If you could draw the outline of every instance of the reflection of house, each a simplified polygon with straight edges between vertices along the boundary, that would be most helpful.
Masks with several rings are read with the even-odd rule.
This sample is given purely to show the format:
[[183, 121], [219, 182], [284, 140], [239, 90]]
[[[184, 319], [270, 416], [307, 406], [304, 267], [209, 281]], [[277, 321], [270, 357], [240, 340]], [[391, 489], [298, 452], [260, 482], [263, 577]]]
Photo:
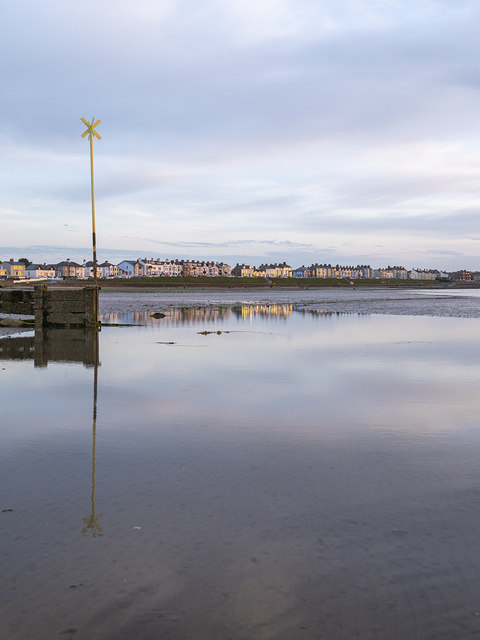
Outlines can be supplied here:
[[241, 316], [243, 319], [257, 315], [273, 317], [284, 318], [291, 316], [295, 305], [286, 303], [284, 304], [264, 304], [242, 305], [241, 310]]
[[55, 265], [49, 265], [45, 264], [31, 264], [25, 268], [25, 274], [27, 278], [55, 278]]
[[170, 309], [160, 318], [153, 316], [150, 311], [134, 311], [118, 313], [110, 313], [104, 314], [102, 320], [107, 323], [128, 323], [145, 325], [146, 324], [160, 324], [163, 326], [174, 326], [185, 323], [189, 324], [194, 323], [212, 323], [229, 318], [232, 314], [232, 307], [203, 307], [199, 308], [189, 307], [184, 308], [174, 308]]
[[68, 279], [73, 278], [80, 279], [85, 278], [85, 270], [84, 266], [72, 261], [68, 259], [54, 265], [55, 267], [55, 273], [56, 277], [60, 277]]

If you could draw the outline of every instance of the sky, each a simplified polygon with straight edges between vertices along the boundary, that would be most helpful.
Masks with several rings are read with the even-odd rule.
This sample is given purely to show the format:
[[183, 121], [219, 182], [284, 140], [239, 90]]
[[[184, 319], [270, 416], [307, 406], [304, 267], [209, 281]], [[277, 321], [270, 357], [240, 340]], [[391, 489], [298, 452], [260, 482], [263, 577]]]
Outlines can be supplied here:
[[0, 55], [3, 62], [0, 95], [0, 259], [27, 257], [32, 261], [91, 260], [91, 212], [89, 146], [80, 117], [101, 119], [94, 146], [97, 256], [103, 262], [141, 257], [213, 259], [231, 264], [285, 261], [293, 267], [315, 263], [480, 270], [480, 2], [474, 0], [134, 0], [66, 2], [62, 0], [18, 0], [2, 4], [0, 24]]

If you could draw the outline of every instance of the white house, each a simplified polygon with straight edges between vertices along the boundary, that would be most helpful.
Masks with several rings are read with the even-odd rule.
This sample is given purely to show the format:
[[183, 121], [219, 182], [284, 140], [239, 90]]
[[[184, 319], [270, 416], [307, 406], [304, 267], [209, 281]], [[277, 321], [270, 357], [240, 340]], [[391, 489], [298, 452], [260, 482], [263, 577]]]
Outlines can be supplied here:
[[99, 265], [101, 269], [101, 277], [104, 278], [110, 278], [117, 277], [118, 275], [118, 266], [110, 263], [109, 264], [108, 260]]
[[146, 267], [145, 263], [141, 260], [124, 260], [117, 265], [118, 269], [118, 274], [127, 278], [132, 277], [137, 277], [146, 275], [145, 267]]
[[55, 278], [55, 265], [42, 264], [31, 264], [25, 267], [25, 277], [31, 279], [35, 278], [44, 279], [51, 278]]

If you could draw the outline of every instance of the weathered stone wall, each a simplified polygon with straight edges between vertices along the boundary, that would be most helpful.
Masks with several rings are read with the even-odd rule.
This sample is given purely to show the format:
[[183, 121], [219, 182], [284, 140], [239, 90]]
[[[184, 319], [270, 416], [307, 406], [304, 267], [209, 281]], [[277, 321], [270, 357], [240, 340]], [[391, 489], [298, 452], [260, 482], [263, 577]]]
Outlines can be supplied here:
[[75, 289], [48, 288], [46, 284], [34, 286], [34, 291], [28, 290], [10, 290], [0, 291], [0, 313], [7, 314], [14, 314], [35, 315], [35, 329], [52, 326], [73, 327], [95, 327], [97, 323], [98, 297], [98, 288], [91, 286]]
[[32, 290], [2, 290], [0, 293], [0, 313], [5, 314], [11, 314], [34, 315], [34, 295]]
[[80, 289], [51, 289], [44, 285], [37, 285], [34, 289], [34, 311], [36, 328], [56, 326], [79, 327], [94, 327], [97, 319], [97, 291], [95, 287], [91, 286]]

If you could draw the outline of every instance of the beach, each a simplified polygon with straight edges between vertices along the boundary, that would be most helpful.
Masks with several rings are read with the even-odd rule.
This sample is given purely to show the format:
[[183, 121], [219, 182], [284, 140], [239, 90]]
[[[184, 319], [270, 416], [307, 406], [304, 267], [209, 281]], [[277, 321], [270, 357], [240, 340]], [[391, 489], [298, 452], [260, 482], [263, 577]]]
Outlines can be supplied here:
[[124, 638], [223, 639], [464, 639], [480, 636], [480, 580], [476, 563], [480, 552], [479, 477], [480, 434], [478, 388], [480, 377], [478, 336], [479, 300], [474, 292], [439, 295], [404, 291], [393, 294], [346, 291], [341, 293], [243, 292], [102, 292], [99, 300], [102, 319], [97, 366], [62, 357], [38, 368], [11, 344], [8, 359], [2, 360], [2, 418], [0, 456], [2, 557], [0, 636], [15, 639], [65, 637], [83, 640]]

